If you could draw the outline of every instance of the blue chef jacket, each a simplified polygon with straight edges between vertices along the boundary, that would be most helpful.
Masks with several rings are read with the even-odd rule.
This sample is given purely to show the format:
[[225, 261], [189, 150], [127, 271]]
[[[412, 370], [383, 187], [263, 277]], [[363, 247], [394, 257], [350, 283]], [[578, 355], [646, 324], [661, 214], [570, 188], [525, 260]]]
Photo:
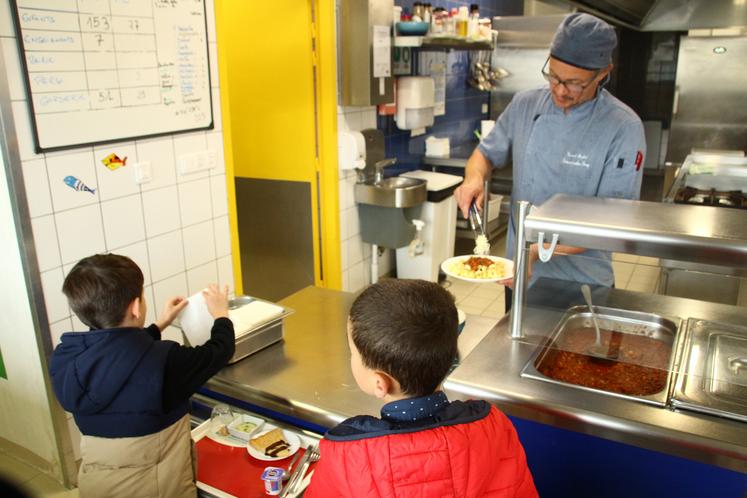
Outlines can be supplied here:
[[[548, 87], [517, 93], [496, 122], [495, 126], [478, 147], [484, 156], [496, 167], [504, 167], [509, 161], [509, 153], [513, 164], [513, 181], [512, 202], [524, 200], [538, 206], [557, 193], [585, 196], [634, 199], [639, 199], [645, 148], [644, 130], [640, 118], [628, 107], [604, 89], [600, 90], [595, 98], [570, 109], [567, 114], [555, 106]], [[535, 262], [530, 284], [540, 277], [546, 277], [612, 287], [614, 281], [610, 253], [601, 251], [589, 250], [579, 255], [554, 257], [547, 263]], [[512, 216], [510, 220], [507, 241], [507, 256], [513, 258], [515, 229]]]

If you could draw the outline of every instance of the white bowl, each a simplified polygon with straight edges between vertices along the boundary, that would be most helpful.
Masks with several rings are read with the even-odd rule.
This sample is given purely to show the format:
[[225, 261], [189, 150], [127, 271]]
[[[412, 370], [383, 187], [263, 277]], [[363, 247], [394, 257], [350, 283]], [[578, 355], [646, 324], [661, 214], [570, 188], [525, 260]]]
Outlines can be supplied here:
[[[264, 421], [260, 419], [247, 414], [239, 414], [227, 427], [230, 434], [235, 437], [248, 442], [257, 431], [262, 428]], [[254, 427], [248, 430], [239, 427], [246, 423], [254, 424]]]

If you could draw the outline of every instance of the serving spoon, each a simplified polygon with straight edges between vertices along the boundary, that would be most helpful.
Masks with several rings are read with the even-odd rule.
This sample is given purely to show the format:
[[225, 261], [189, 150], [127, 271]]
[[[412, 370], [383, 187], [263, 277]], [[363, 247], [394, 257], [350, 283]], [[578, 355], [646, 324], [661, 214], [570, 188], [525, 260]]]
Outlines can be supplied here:
[[596, 314], [592, 304], [590, 287], [584, 283], [581, 287], [582, 294], [585, 300], [591, 314], [592, 321], [595, 327], [596, 337], [595, 343], [586, 350], [587, 355], [592, 359], [590, 360], [600, 363], [608, 363], [615, 362], [618, 356], [619, 348], [615, 349], [608, 347], [604, 347], [601, 342], [601, 335], [597, 320]]

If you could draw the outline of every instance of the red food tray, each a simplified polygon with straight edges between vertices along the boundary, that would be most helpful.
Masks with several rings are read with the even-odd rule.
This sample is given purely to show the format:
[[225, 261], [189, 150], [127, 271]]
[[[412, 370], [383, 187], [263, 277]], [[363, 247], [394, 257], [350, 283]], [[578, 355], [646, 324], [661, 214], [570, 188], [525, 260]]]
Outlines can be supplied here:
[[[195, 443], [197, 458], [197, 480], [212, 487], [240, 498], [253, 498], [266, 497], [264, 483], [260, 477], [264, 469], [269, 466], [287, 468], [293, 456], [281, 460], [271, 461], [260, 461], [249, 455], [245, 447], [233, 447], [216, 442], [206, 436]], [[294, 467], [300, 462], [306, 450], [301, 447], [298, 451], [301, 455]], [[309, 469], [315, 468], [313, 463]]]

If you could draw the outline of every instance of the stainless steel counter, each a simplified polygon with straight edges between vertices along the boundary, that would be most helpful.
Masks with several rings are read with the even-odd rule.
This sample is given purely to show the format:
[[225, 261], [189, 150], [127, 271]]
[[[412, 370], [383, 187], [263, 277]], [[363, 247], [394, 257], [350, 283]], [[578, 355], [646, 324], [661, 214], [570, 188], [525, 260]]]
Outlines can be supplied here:
[[[508, 328], [508, 316], [504, 317], [450, 376], [444, 385], [451, 399], [481, 398], [492, 402], [507, 414], [542, 423], [747, 473], [747, 426], [743, 423], [712, 416], [676, 411], [541, 381], [520, 377], [520, 373], [539, 343], [553, 328], [566, 308], [583, 302], [580, 292], [564, 283], [542, 280], [528, 293], [525, 326], [526, 340], [511, 340]], [[596, 289], [594, 305], [655, 313], [683, 318], [696, 317], [721, 322], [739, 324], [747, 323], [747, 309], [669, 296], [652, 295], [613, 289]]]
[[[365, 414], [378, 415], [382, 403], [359, 390], [350, 370], [346, 330], [347, 314], [355, 294], [308, 287], [279, 302], [284, 306], [294, 309], [295, 313], [286, 318], [284, 340], [223, 369], [205, 385], [210, 390], [328, 428], [351, 416]], [[459, 339], [459, 350], [461, 357], [465, 357], [496, 323], [496, 319], [469, 315]]]

